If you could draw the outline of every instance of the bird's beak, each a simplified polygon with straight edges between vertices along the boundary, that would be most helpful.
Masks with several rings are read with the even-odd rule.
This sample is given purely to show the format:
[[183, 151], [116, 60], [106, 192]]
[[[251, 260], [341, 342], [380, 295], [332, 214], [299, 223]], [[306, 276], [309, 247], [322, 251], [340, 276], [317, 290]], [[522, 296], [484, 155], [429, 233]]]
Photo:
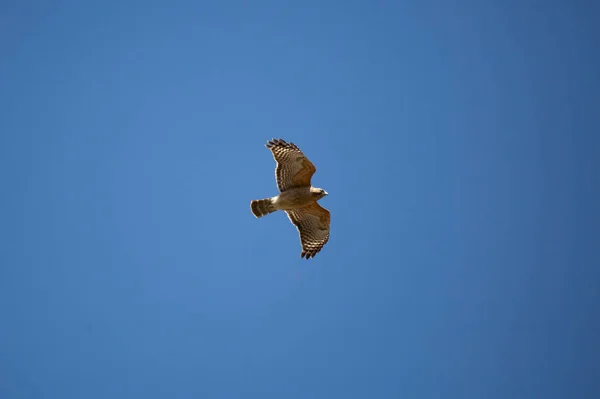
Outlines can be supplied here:
[[324, 195], [326, 195], [327, 197], [328, 194], [325, 190]]

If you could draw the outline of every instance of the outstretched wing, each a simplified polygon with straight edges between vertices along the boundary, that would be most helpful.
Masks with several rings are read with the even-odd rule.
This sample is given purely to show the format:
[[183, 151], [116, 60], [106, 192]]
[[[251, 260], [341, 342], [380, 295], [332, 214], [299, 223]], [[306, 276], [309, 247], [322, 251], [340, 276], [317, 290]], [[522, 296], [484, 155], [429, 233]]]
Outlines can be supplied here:
[[265, 145], [272, 153], [277, 164], [275, 172], [277, 185], [280, 192], [296, 187], [303, 187], [311, 185], [311, 178], [316, 171], [315, 167], [295, 144], [287, 142], [281, 139], [273, 139]]
[[322, 207], [316, 202], [305, 207], [292, 210], [286, 212], [290, 220], [296, 227], [299, 233], [302, 248], [301, 257], [308, 259], [314, 257], [323, 247], [328, 242], [330, 235], [330, 212], [326, 209]]

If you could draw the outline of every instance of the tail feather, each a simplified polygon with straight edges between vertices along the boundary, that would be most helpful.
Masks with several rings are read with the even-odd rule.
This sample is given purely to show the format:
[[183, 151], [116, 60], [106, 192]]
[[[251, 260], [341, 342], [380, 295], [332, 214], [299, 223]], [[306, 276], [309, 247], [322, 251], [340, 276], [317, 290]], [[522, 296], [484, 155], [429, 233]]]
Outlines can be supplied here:
[[251, 201], [251, 210], [255, 217], [258, 218], [262, 217], [276, 211], [277, 210], [271, 198], [264, 199], [256, 200]]

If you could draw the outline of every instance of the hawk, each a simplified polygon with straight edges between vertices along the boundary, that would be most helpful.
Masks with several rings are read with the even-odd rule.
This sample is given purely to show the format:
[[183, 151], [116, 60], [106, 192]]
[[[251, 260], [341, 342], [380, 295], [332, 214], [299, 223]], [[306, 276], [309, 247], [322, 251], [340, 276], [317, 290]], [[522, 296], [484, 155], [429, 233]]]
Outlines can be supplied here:
[[329, 194], [323, 189], [312, 187], [311, 179], [316, 170], [315, 166], [311, 162], [295, 144], [287, 142], [281, 139], [272, 139], [265, 145], [272, 153], [277, 165], [275, 171], [277, 185], [280, 193], [274, 197], [251, 201], [251, 210], [255, 217], [259, 218], [279, 210], [285, 211], [292, 224], [298, 229], [302, 249], [301, 258], [311, 259], [315, 256], [329, 240], [330, 232], [330, 212], [319, 205], [317, 201]]

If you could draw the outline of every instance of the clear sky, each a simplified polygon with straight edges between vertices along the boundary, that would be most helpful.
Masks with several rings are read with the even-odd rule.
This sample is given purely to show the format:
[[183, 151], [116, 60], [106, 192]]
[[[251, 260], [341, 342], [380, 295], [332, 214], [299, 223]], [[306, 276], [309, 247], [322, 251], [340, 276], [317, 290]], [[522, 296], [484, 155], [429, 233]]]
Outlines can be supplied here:
[[[576, 399], [600, 397], [600, 283], [599, 230], [600, 112], [598, 5], [582, 1], [145, 1], [63, 1], [4, 1], [0, 7], [0, 371], [0, 398], [80, 399], [113, 398], [327, 398]], [[312, 183], [330, 192], [320, 203], [332, 212], [331, 242], [312, 260], [301, 260], [298, 233], [282, 212], [256, 220], [249, 210], [250, 200], [275, 195], [274, 162], [264, 143], [275, 136], [296, 143], [318, 167]]]

